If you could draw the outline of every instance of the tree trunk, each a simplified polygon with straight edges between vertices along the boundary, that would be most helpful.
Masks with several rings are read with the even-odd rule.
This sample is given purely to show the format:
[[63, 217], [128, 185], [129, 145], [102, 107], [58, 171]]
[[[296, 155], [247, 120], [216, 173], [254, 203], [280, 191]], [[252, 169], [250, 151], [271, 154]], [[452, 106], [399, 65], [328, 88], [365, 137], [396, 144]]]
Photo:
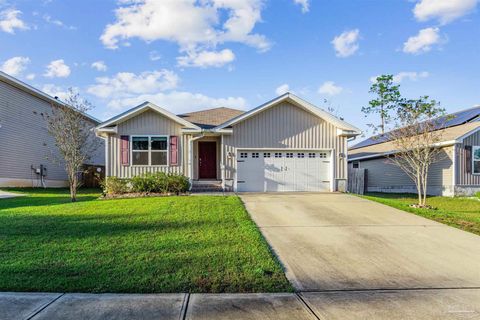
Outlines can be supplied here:
[[77, 179], [76, 174], [73, 174], [73, 175], [70, 180], [70, 190], [71, 202], [76, 202], [77, 188]]

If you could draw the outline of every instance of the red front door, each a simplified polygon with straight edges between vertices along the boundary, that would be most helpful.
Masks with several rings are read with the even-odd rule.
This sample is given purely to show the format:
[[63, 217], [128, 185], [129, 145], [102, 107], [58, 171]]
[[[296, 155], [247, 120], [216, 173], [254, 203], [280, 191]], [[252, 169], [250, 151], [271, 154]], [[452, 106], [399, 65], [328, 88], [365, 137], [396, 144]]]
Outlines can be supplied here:
[[212, 141], [213, 142], [198, 142], [198, 150], [199, 158], [198, 156], [199, 175], [199, 179], [216, 179], [216, 152], [217, 154], [216, 147], [216, 142]]

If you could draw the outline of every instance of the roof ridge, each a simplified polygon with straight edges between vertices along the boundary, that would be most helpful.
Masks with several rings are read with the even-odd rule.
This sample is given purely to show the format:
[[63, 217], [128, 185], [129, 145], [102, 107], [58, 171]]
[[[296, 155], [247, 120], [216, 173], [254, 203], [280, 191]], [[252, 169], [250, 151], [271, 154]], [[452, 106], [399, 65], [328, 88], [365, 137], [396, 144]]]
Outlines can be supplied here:
[[205, 109], [194, 111], [178, 114], [178, 116], [189, 115], [195, 113], [197, 113], [209, 111], [220, 109], [225, 109], [237, 111], [242, 112], [247, 112], [244, 110], [234, 108], [221, 106], [222, 107], [218, 107]]

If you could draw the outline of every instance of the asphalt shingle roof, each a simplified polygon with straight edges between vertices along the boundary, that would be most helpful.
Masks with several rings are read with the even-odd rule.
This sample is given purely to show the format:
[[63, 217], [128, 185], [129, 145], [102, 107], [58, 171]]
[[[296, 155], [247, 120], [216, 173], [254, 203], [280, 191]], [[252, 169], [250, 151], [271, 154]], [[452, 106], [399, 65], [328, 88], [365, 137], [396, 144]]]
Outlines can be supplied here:
[[217, 126], [244, 113], [244, 111], [230, 108], [220, 107], [216, 108], [187, 113], [179, 115], [178, 116], [204, 129], [209, 129]]

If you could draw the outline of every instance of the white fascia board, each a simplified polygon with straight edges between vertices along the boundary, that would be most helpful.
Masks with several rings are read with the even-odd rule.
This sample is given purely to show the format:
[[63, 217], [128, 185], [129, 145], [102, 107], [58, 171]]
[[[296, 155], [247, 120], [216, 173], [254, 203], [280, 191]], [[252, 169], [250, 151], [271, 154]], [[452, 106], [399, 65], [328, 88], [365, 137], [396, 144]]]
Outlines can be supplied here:
[[479, 130], [480, 132], [480, 126], [476, 128], [457, 138], [456, 140], [460, 142], [458, 143], [463, 143], [463, 140], [469, 136], [478, 132]]
[[[73, 109], [73, 108], [60, 100], [53, 97], [15, 78], [1, 71], [0, 72], [0, 81], [3, 81], [20, 89], [35, 96], [44, 100], [48, 102], [53, 103], [69, 108]], [[84, 116], [93, 122], [98, 124], [102, 121], [90, 115], [85, 113], [80, 113]]]
[[231, 126], [247, 119], [277, 104], [287, 100], [292, 102], [298, 106], [329, 122], [342, 129], [350, 130], [351, 131], [360, 134], [361, 130], [336, 117], [325, 111], [302, 99], [296, 96], [288, 92], [257, 107], [247, 112], [224, 123], [216, 127], [217, 130], [225, 128]]
[[123, 122], [133, 117], [138, 114], [142, 113], [145, 109], [149, 108], [178, 123], [190, 128], [201, 130], [201, 128], [186, 120], [181, 118], [170, 112], [150, 102], [145, 102], [131, 109], [104, 122], [97, 126], [97, 129], [100, 129], [104, 127]]

